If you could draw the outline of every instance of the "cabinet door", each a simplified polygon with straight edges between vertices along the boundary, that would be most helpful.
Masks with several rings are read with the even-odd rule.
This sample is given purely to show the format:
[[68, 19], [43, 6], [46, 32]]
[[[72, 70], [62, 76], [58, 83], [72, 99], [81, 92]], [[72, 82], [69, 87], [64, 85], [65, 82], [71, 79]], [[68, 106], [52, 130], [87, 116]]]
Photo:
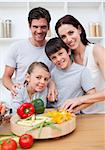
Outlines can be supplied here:
[[6, 18], [7, 19], [11, 20], [11, 30], [12, 38], [26, 38], [28, 34], [27, 35], [28, 31], [27, 16], [27, 3], [25, 2], [0, 2], [0, 19], [2, 19], [5, 23]]
[[61, 19], [62, 15], [63, 17], [66, 11], [65, 10], [65, 2], [50, 2], [46, 1], [44, 2], [29, 2], [29, 8], [30, 10], [35, 7], [42, 7], [48, 10], [51, 16], [50, 31], [48, 35], [49, 36], [53, 36], [51, 37], [56, 36], [55, 31], [55, 24], [60, 17]]
[[[103, 30], [102, 15], [102, 3], [97, 1], [95, 2], [91, 2], [92, 1], [88, 2], [69, 2], [68, 5], [68, 14], [70, 14], [77, 18], [84, 27], [85, 28], [88, 39], [93, 42], [101, 42], [103, 39], [103, 32], [102, 28]], [[99, 25], [99, 34], [97, 37], [96, 33], [92, 35], [91, 32], [90, 26], [93, 25], [94, 27], [94, 23], [95, 25]]]

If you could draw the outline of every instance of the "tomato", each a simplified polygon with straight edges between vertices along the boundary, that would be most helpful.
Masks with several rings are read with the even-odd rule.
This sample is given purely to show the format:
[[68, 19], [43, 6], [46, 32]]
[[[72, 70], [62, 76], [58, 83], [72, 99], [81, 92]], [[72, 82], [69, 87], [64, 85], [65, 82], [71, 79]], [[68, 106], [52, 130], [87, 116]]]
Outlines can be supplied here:
[[1, 146], [1, 150], [16, 150], [17, 149], [17, 145], [16, 141], [12, 139], [10, 139], [3, 141], [3, 142]]
[[19, 139], [19, 143], [21, 147], [22, 148], [26, 149], [31, 147], [33, 145], [34, 141], [33, 137], [29, 134], [25, 134], [21, 135]]

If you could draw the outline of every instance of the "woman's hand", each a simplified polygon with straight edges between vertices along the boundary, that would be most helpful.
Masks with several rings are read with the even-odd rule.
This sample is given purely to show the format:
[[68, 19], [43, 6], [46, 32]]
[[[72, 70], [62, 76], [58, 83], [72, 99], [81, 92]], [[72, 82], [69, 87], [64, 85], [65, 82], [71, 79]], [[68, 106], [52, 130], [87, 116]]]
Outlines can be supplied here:
[[76, 109], [74, 108], [78, 106], [82, 103], [81, 102], [80, 100], [73, 99], [69, 99], [65, 101], [63, 105], [62, 105], [60, 109], [63, 110], [61, 109], [66, 110], [70, 112], [74, 112], [73, 108], [74, 109]]
[[55, 102], [53, 101], [57, 100], [58, 92], [54, 81], [52, 80], [50, 80], [48, 87], [48, 93], [47, 97], [50, 102]]

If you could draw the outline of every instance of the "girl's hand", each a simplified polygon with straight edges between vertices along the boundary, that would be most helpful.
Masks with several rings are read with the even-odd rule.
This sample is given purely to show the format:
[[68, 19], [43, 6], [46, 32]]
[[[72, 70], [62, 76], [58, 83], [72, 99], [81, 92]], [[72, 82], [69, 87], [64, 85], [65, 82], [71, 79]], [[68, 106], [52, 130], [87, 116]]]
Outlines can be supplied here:
[[48, 93], [47, 97], [50, 102], [55, 102], [53, 101], [57, 100], [58, 92], [55, 84], [54, 81], [50, 80], [48, 87]]
[[0, 112], [1, 116], [5, 114], [6, 108], [5, 104], [2, 104], [0, 101]]

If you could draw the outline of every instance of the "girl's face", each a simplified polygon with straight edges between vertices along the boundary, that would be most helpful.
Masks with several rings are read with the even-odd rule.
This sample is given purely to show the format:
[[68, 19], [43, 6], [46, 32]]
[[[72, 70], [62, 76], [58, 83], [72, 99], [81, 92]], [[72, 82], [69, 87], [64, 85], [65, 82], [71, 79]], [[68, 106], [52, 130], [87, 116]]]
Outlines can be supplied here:
[[74, 49], [74, 50], [78, 48], [81, 42], [80, 36], [81, 32], [81, 30], [76, 28], [72, 25], [68, 24], [63, 24], [59, 27], [58, 32], [62, 40], [67, 44], [70, 49]]
[[67, 53], [67, 51], [63, 48], [62, 47], [59, 51], [53, 54], [52, 54], [50, 58], [55, 65], [59, 68], [61, 69], [65, 69], [69, 67], [70, 63], [70, 60], [69, 53]]
[[47, 86], [50, 78], [50, 73], [48, 72], [44, 69], [40, 67], [38, 67], [36, 66], [32, 73], [30, 75], [28, 74], [26, 75], [26, 79], [28, 82], [28, 86], [32, 91], [36, 92], [40, 92], [44, 90]]

